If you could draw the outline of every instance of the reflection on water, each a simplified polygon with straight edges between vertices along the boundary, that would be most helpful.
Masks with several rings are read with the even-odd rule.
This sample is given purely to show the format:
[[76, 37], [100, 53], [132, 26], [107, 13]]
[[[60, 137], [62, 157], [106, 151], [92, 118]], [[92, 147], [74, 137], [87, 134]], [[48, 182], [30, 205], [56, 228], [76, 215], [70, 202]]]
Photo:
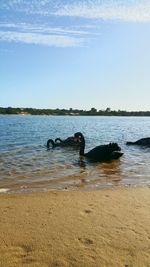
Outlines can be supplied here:
[[[144, 185], [150, 183], [150, 148], [143, 148], [125, 145], [126, 141], [133, 141], [141, 138], [150, 136], [149, 130], [150, 128], [150, 118], [142, 117], [70, 117], [64, 116], [60, 117], [52, 116], [0, 116], [0, 129], [1, 133], [0, 140], [0, 188], [5, 189], [9, 188], [12, 191], [33, 191], [49, 189], [71, 189], [84, 188], [86, 189], [125, 185]], [[79, 159], [79, 153], [78, 148], [60, 147], [47, 150], [46, 145], [47, 140], [51, 138], [54, 139], [58, 137], [65, 138], [72, 135], [78, 131], [82, 132], [86, 140], [86, 151], [100, 144], [106, 144], [110, 142], [117, 142], [121, 147], [124, 154], [119, 160], [115, 160], [108, 163], [91, 163], [84, 158]]]

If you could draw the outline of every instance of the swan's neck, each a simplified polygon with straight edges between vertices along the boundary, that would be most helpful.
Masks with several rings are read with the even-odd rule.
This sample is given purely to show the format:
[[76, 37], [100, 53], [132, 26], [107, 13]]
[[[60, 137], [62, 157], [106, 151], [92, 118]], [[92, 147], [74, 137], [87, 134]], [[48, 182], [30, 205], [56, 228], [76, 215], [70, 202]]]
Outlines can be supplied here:
[[51, 139], [50, 138], [47, 142], [47, 148], [51, 147], [50, 146], [50, 142], [52, 145], [53, 148], [54, 146], [54, 141]]
[[85, 140], [83, 136], [82, 135], [81, 140], [80, 151], [79, 152], [80, 156], [84, 156], [85, 144]]
[[58, 142], [58, 140], [61, 144], [63, 141], [59, 138], [57, 138], [56, 137], [55, 142]]

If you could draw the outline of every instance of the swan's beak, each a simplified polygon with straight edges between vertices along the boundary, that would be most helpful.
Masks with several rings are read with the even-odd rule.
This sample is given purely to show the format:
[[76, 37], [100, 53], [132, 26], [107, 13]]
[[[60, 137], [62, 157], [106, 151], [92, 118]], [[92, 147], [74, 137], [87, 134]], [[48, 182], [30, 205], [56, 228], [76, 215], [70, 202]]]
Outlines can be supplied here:
[[79, 137], [74, 137], [74, 141], [78, 143], [81, 143], [81, 138]]

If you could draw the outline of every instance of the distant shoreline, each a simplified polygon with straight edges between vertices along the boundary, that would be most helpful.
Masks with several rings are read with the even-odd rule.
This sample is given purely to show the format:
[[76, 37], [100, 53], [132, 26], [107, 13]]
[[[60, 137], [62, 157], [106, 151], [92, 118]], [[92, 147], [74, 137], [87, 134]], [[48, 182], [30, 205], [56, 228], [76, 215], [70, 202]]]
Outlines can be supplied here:
[[83, 110], [73, 109], [71, 108], [67, 110], [68, 109], [45, 109], [25, 108], [17, 108], [9, 107], [3, 108], [5, 107], [0, 107], [0, 115], [42, 115], [61, 116], [129, 116], [138, 116], [142, 117], [146, 116], [149, 117], [150, 115], [150, 111], [131, 111], [117, 110], [119, 111], [112, 110], [109, 108], [108, 108], [105, 110], [98, 110], [94, 108], [91, 108], [91, 110]]

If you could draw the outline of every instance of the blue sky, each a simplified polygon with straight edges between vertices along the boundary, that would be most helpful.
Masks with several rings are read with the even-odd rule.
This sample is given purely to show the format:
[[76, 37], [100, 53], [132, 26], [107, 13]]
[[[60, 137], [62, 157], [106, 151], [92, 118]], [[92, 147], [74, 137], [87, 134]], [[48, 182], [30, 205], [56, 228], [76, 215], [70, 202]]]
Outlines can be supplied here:
[[150, 110], [150, 6], [150, 0], [59, 0], [0, 0], [0, 106], [5, 107], [9, 106], [16, 107], [51, 108], [75, 108], [88, 110], [94, 107], [98, 109], [105, 109], [109, 107], [116, 110]]

